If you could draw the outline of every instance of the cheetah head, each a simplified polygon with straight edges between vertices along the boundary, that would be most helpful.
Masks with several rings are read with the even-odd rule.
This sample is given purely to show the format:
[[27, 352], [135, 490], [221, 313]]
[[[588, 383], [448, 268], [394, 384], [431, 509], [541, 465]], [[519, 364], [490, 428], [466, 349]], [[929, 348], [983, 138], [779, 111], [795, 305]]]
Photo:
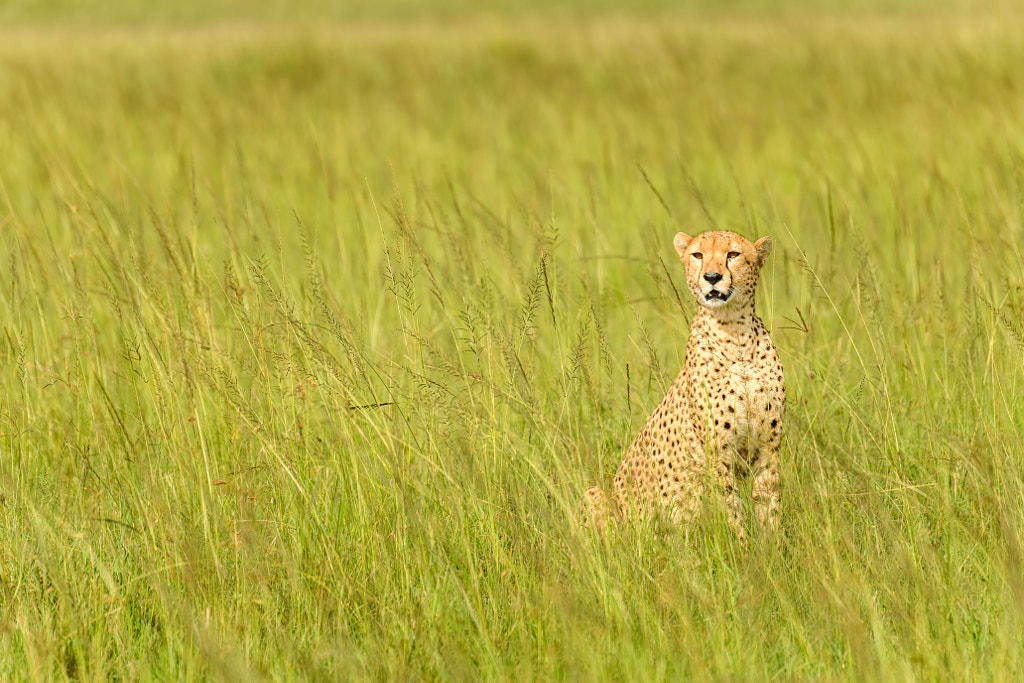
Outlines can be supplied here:
[[710, 231], [692, 237], [680, 232], [674, 237], [674, 245], [685, 267], [689, 288], [700, 305], [720, 315], [743, 308], [747, 303], [753, 301], [760, 269], [772, 249], [771, 239], [766, 236], [752, 243], [740, 235], [729, 231]]

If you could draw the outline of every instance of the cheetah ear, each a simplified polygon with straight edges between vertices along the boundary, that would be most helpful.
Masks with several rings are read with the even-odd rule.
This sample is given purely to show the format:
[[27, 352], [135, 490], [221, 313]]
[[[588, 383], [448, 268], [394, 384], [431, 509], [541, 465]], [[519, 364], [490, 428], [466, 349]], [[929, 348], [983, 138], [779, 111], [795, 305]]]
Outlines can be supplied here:
[[766, 236], [757, 240], [754, 244], [755, 249], [757, 250], [759, 262], [762, 266], [765, 261], [772, 251], [773, 245], [770, 237]]
[[680, 232], [676, 234], [673, 243], [675, 248], [681, 259], [684, 255], [687, 247], [693, 239], [684, 233]]

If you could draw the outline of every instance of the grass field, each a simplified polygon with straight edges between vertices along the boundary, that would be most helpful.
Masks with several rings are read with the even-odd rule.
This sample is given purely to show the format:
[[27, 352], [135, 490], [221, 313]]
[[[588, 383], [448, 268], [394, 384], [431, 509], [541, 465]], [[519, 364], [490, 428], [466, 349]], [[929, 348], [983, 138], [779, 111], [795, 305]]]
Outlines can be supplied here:
[[[776, 14], [739, 1], [719, 10], [652, 0], [629, 12], [558, 2], [553, 12], [516, 14], [512, 3], [352, 4], [339, 12], [311, 2], [289, 22], [274, 4], [186, 3], [162, 10], [124, 3], [7, 3], [0, 15], [0, 357], [0, 677], [4, 680], [249, 680], [436, 679], [1017, 680], [1024, 667], [1024, 27], [1007, 4], [876, 2], [855, 11], [826, 1], [786, 2]], [[692, 311], [671, 237], [717, 227], [775, 239], [775, 252], [763, 272], [759, 308], [781, 352], [789, 389], [780, 534], [739, 545], [716, 510], [685, 531], [638, 521], [606, 537], [577, 529], [573, 519], [582, 490], [609, 481], [627, 446], [680, 368]]]

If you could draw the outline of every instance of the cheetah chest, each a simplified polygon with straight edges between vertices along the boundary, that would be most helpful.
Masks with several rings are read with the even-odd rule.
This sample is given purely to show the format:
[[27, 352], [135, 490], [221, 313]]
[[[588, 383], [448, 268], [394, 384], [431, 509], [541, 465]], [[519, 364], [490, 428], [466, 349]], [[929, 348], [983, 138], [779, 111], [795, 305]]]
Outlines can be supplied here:
[[715, 431], [724, 456], [736, 459], [736, 464], [749, 466], [758, 456], [761, 445], [769, 434], [767, 422], [770, 407], [769, 390], [764, 381], [764, 369], [750, 361], [737, 361], [729, 364], [716, 376], [705, 373], [710, 381], [713, 377], [719, 387], [712, 387], [709, 393], [720, 397], [712, 409], [716, 426]]

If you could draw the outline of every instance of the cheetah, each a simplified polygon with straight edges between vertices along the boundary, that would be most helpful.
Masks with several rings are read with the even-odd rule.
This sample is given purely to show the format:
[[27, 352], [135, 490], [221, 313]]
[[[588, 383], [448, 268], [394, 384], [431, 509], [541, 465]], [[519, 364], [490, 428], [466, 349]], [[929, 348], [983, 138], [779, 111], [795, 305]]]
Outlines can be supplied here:
[[781, 362], [767, 330], [755, 310], [755, 294], [759, 273], [773, 246], [770, 238], [765, 236], [753, 243], [731, 231], [710, 231], [692, 238], [681, 232], [674, 237], [674, 246], [684, 264], [688, 288], [699, 304], [691, 326], [684, 367], [644, 427], [635, 438], [614, 479], [614, 497], [597, 486], [589, 489], [583, 503], [584, 523], [590, 518], [599, 529], [619, 513], [664, 511], [676, 525], [690, 521], [697, 515], [710, 483], [724, 492], [729, 525], [744, 540], [743, 509], [736, 486], [737, 477], [751, 476], [754, 511], [763, 528], [775, 529], [778, 515], [779, 453], [786, 396]]

